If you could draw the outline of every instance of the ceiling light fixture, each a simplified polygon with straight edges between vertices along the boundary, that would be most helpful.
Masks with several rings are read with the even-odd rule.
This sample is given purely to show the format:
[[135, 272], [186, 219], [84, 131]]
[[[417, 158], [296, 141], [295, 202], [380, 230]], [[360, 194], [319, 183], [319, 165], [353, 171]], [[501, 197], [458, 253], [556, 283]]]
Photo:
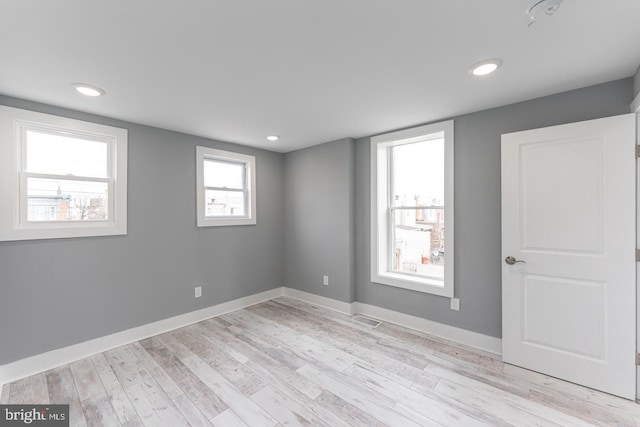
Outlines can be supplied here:
[[498, 59], [488, 59], [490, 60], [485, 60], [477, 63], [472, 66], [469, 71], [471, 75], [478, 76], [485, 76], [490, 74], [496, 71], [502, 64], [502, 60]]
[[280, 137], [275, 135], [269, 135], [271, 136], [267, 136], [266, 139], [270, 141], [275, 141], [279, 140]]
[[88, 84], [82, 83], [75, 83], [71, 85], [76, 89], [76, 91], [82, 94], [87, 96], [94, 97], [103, 96], [106, 92], [102, 89]]

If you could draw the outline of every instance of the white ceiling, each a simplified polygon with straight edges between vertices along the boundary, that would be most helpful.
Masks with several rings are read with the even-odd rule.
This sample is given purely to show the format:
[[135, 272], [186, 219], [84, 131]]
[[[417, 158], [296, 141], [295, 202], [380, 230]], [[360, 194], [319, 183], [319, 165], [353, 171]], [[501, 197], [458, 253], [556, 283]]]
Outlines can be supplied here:
[[[526, 8], [530, 0], [59, 0], [52, 1], [0, 0], [0, 94], [8, 95], [226, 141], [284, 152], [345, 137], [361, 137], [630, 76], [640, 64], [640, 0], [564, 0], [558, 13], [527, 28]], [[495, 56], [505, 63], [494, 76], [481, 78], [468, 75], [470, 64]], [[107, 91], [103, 98], [88, 98], [75, 93], [70, 85], [75, 82], [91, 83]], [[265, 135], [280, 134], [280, 142], [265, 141]]]

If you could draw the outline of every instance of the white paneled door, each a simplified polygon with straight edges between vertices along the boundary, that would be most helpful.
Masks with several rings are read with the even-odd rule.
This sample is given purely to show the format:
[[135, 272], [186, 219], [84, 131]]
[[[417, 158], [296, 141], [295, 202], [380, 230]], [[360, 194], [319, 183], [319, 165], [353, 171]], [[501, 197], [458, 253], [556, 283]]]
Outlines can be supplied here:
[[636, 232], [635, 173], [635, 114], [618, 116], [502, 135], [502, 272], [503, 358], [506, 362], [630, 399], [636, 396], [635, 351], [636, 330], [635, 263]]

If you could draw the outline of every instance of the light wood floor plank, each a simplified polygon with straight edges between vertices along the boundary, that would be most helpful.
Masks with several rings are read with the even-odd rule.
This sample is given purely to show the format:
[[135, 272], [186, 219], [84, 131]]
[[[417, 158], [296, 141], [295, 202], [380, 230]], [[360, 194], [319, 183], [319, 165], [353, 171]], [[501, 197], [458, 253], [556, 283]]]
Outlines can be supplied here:
[[212, 422], [215, 427], [247, 427], [247, 424], [231, 410], [228, 409], [223, 412], [215, 417]]
[[604, 411], [594, 405], [590, 405], [582, 401], [580, 401], [570, 396], [554, 394], [554, 395], [542, 393], [535, 390], [531, 392], [531, 401], [541, 403], [548, 407], [562, 410], [569, 413], [575, 417], [583, 420], [591, 424], [604, 427], [611, 426], [631, 426], [635, 425], [634, 419], [619, 413], [613, 413], [608, 411]]
[[[371, 427], [375, 427], [386, 426], [386, 425], [373, 416], [351, 404], [332, 393], [325, 390], [314, 401], [320, 404], [325, 408], [333, 413], [337, 417], [341, 419], [343, 423], [350, 426]], [[335, 426], [339, 424], [333, 423], [329, 425]]]
[[11, 383], [9, 403], [12, 404], [45, 404], [50, 403], [49, 400], [48, 391], [45, 373], [40, 373]]
[[146, 351], [139, 343], [135, 343], [127, 346], [136, 357], [140, 360], [147, 371], [163, 390], [170, 399], [173, 399], [183, 394], [182, 390], [178, 387], [170, 377]]
[[235, 386], [207, 363], [195, 354], [191, 352], [189, 348], [183, 344], [171, 334], [165, 334], [159, 337], [163, 344], [173, 351], [181, 355], [180, 360], [230, 408], [242, 419], [248, 424], [252, 426], [273, 426], [278, 423], [263, 410], [235, 387]]
[[0, 404], [9, 404], [10, 388], [10, 383], [8, 383], [3, 385], [0, 400]]
[[69, 366], [71, 372], [73, 376], [80, 401], [92, 398], [96, 398], [106, 396], [106, 391], [92, 362], [91, 358], [87, 358], [71, 363]]
[[303, 365], [294, 364], [290, 365], [288, 362], [281, 359], [277, 360], [270, 357], [263, 353], [257, 348], [251, 347], [254, 342], [249, 331], [241, 332], [231, 330], [232, 326], [225, 329], [218, 328], [217, 326], [204, 322], [209, 330], [229, 345], [234, 347], [245, 354], [251, 359], [254, 372], [258, 373], [267, 381], [274, 386], [280, 384], [289, 385], [312, 399], [316, 397], [322, 393], [322, 389], [315, 384], [299, 374], [294, 370]]
[[202, 427], [211, 426], [212, 424], [207, 418], [189, 398], [183, 394], [174, 398], [173, 401], [176, 406], [187, 420], [191, 426], [198, 427]]
[[1, 403], [70, 403], [72, 426], [112, 425], [117, 426], [266, 426], [305, 425], [338, 427], [361, 426], [475, 426], [609, 426], [640, 427], [640, 404], [503, 363], [499, 357], [445, 339], [384, 322], [377, 328], [355, 321], [354, 317], [285, 297], [281, 297], [99, 354], [4, 386]]
[[178, 426], [189, 426], [188, 422], [147, 370], [129, 346], [124, 346], [105, 352], [106, 358], [142, 421], [146, 425], [162, 425], [158, 422], [163, 422], [167, 425]]
[[198, 334], [189, 328], [184, 328], [178, 331], [175, 331], [172, 335], [185, 345], [195, 354], [209, 364], [221, 374], [239, 390], [246, 395], [250, 395], [266, 386], [266, 382], [252, 372], [209, 339], [207, 335]]
[[78, 427], [87, 426], [82, 407], [76, 389], [73, 376], [70, 369], [69, 364], [64, 366], [50, 370], [45, 373], [47, 381], [49, 400], [51, 404], [69, 404], [69, 422], [70, 426]]
[[[325, 322], [326, 328], [316, 328], [314, 324], [322, 322], [315, 314], [311, 315], [299, 309], [280, 304], [279, 307], [284, 307], [287, 311], [294, 310], [297, 316], [292, 316], [281, 308], [276, 312], [270, 311], [271, 318], [276, 319], [282, 324], [292, 326], [289, 319], [297, 319], [301, 316], [304, 320], [296, 321], [295, 330], [313, 337], [325, 344], [329, 344], [333, 347], [358, 358], [358, 364], [378, 371], [396, 382], [409, 386], [416, 381], [426, 387], [433, 387], [439, 378], [430, 375], [422, 370], [405, 363], [404, 355], [407, 353], [406, 349], [390, 349], [379, 345], [377, 341], [372, 341], [368, 339], [363, 342], [357, 339], [361, 335], [354, 330], [348, 331], [345, 326], [337, 325], [341, 332], [336, 334], [329, 324]], [[418, 366], [425, 366], [426, 362], [420, 362]], [[251, 308], [256, 309], [257, 305]]]
[[180, 387], [189, 398], [204, 415], [207, 419], [211, 420], [218, 415], [227, 409], [227, 405], [219, 399], [219, 397], [176, 357], [170, 350], [163, 346], [157, 338], [142, 340], [140, 343], [168, 374]]
[[371, 397], [371, 393], [363, 389], [355, 389], [332, 377], [310, 365], [297, 369], [301, 374], [311, 379], [323, 388], [363, 411], [371, 414], [380, 421], [385, 424], [393, 426], [417, 426], [418, 424], [403, 416], [395, 412], [379, 400]]
[[316, 426], [331, 427], [306, 408], [294, 401], [290, 397], [271, 386], [267, 386], [251, 395], [251, 399], [255, 402], [276, 420], [283, 425]]
[[427, 396], [409, 388], [405, 387], [390, 380], [381, 375], [354, 365], [344, 373], [366, 387], [376, 391], [381, 394], [394, 399], [399, 403], [433, 422], [445, 425], [456, 425], [475, 426], [490, 425], [495, 424], [497, 420], [487, 417], [483, 417], [481, 413], [472, 413], [453, 407], [442, 401], [431, 396]]
[[143, 425], [134, 407], [105, 357], [102, 353], [91, 357], [91, 360], [110, 400], [112, 406], [120, 423], [128, 426]]
[[121, 425], [115, 412], [107, 396], [103, 395], [104, 396], [90, 397], [82, 401], [82, 405], [87, 426], [92, 427], [98, 427], [102, 426], [109, 427], [120, 427]]

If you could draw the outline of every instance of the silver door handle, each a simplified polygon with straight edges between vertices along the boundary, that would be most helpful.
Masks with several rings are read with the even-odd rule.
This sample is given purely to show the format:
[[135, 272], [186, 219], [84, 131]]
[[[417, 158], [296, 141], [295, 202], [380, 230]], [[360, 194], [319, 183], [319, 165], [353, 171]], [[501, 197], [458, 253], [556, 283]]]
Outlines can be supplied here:
[[505, 258], [505, 262], [509, 265], [513, 265], [517, 263], [526, 263], [526, 261], [522, 260], [517, 260], [512, 256], [508, 256]]

